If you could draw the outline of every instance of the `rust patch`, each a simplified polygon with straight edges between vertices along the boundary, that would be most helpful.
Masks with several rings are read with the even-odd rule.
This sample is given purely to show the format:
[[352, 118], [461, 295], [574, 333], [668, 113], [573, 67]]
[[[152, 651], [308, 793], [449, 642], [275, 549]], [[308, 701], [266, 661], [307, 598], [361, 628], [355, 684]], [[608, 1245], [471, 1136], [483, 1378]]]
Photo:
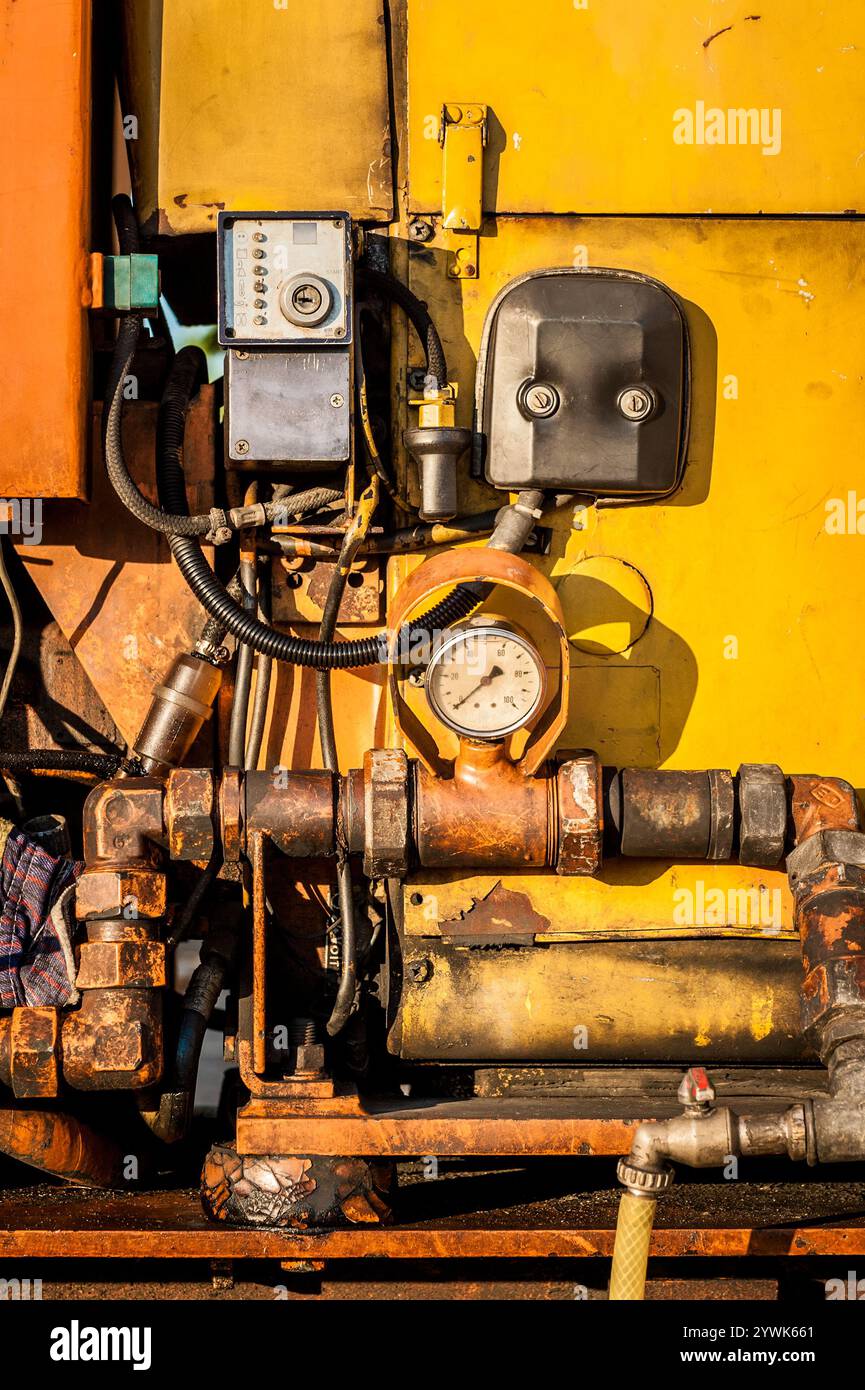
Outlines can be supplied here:
[[536, 911], [528, 895], [504, 888], [500, 879], [487, 894], [473, 901], [472, 907], [458, 917], [441, 921], [441, 934], [452, 938], [479, 939], [491, 944], [521, 944], [550, 929], [550, 921]]
[[[285, 623], [317, 621], [325, 607], [336, 565], [321, 558], [317, 563], [285, 564], [273, 572], [273, 590], [274, 620]], [[337, 621], [339, 625], [377, 623], [381, 620], [382, 586], [380, 562], [376, 559], [364, 559], [353, 565], [343, 592]]]

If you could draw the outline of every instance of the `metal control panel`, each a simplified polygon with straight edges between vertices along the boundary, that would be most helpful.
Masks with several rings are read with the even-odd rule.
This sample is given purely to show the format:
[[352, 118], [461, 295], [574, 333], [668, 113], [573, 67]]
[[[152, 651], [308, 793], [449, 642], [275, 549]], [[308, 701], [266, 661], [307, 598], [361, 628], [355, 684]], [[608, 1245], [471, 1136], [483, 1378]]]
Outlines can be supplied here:
[[350, 458], [351, 390], [350, 351], [267, 350], [254, 352], [243, 350], [226, 352], [225, 395], [227, 403], [225, 441], [227, 461], [241, 468], [251, 463], [289, 463], [330, 468]]
[[219, 340], [222, 346], [346, 345], [352, 339], [351, 274], [351, 223], [347, 213], [223, 212], [218, 218]]
[[353, 314], [351, 240], [351, 222], [347, 213], [292, 212], [221, 212], [218, 221], [219, 342], [225, 347], [226, 460], [236, 468], [258, 464], [329, 469], [351, 457], [351, 352]]

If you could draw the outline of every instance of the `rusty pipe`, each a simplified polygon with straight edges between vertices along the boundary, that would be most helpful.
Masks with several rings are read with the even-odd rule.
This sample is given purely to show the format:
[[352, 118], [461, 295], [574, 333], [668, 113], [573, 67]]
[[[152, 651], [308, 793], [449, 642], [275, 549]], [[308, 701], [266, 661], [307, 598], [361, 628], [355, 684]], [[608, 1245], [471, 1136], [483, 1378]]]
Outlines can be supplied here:
[[697, 1167], [720, 1166], [737, 1154], [784, 1155], [811, 1163], [865, 1161], [865, 843], [855, 790], [843, 780], [800, 774], [786, 779], [790, 828], [795, 844], [786, 861], [803, 958], [801, 1021], [804, 1036], [811, 1042], [829, 1072], [830, 1095], [797, 1103], [783, 1112], [739, 1116], [727, 1107], [714, 1107], [715, 1091], [701, 1067], [688, 1070], [679, 1091], [685, 1109], [680, 1116], [639, 1126], [629, 1156], [619, 1164], [619, 1179], [632, 1194], [654, 1195], [671, 1182], [671, 1161]]
[[[370, 780], [369, 767], [351, 770], [336, 784], [325, 771], [250, 772], [245, 779], [246, 832], [263, 831], [287, 854], [303, 858], [333, 857], [338, 830], [351, 853], [363, 852], [371, 864], [383, 857], [369, 851], [370, 844], [389, 823], [406, 825], [408, 837], [398, 857], [426, 868], [496, 868], [555, 867], [561, 874], [595, 874], [602, 867], [601, 835], [607, 856], [722, 861], [738, 857], [742, 863], [770, 866], [779, 862], [785, 849], [819, 829], [858, 826], [855, 791], [840, 778], [788, 777], [772, 765], [744, 765], [736, 775], [725, 769], [694, 771], [639, 769], [602, 769], [594, 753], [578, 754], [557, 766], [548, 763], [532, 778], [508, 759], [503, 744], [463, 741], [450, 777], [438, 776], [419, 762], [410, 763], [398, 815], [394, 789]], [[373, 750], [380, 762], [389, 750]], [[386, 795], [390, 808], [377, 804]]]
[[542, 867], [554, 863], [557, 843], [556, 782], [549, 774], [528, 778], [507, 757], [504, 745], [463, 741], [450, 779], [438, 778], [418, 764], [414, 784], [414, 837], [419, 864], [427, 868], [514, 867]]
[[243, 822], [248, 844], [256, 834], [264, 834], [287, 856], [306, 859], [329, 858], [335, 854], [336, 798], [336, 778], [329, 770], [293, 771], [279, 767], [271, 771], [248, 771], [243, 780]]
[[102, 1187], [120, 1186], [122, 1180], [123, 1156], [118, 1145], [95, 1131], [73, 1115], [55, 1110], [0, 1106], [0, 1152], [23, 1163], [76, 1185]]

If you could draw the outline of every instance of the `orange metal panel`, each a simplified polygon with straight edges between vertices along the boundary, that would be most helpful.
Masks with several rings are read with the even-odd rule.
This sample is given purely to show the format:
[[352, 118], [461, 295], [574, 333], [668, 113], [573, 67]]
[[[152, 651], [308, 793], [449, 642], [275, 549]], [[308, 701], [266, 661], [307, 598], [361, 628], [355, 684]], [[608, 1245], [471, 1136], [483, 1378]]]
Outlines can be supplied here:
[[0, 301], [0, 340], [3, 346], [3, 387], [0, 399], [0, 493], [5, 497], [83, 498], [86, 494], [86, 438], [89, 397], [88, 296], [90, 93], [90, 7], [85, 0], [0, 0], [0, 129], [2, 133], [2, 179], [0, 183], [0, 261], [4, 268], [4, 289]]

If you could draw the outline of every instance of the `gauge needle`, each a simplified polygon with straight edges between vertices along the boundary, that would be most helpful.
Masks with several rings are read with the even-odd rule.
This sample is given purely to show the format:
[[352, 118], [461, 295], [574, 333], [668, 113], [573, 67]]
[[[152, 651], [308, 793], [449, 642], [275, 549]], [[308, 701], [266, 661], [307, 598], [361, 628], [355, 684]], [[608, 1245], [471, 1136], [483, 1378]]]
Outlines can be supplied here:
[[458, 709], [475, 694], [480, 690], [490, 684], [493, 679], [503, 674], [502, 668], [497, 666], [493, 666], [488, 674], [481, 679], [478, 685], [452, 707], [454, 709]]

